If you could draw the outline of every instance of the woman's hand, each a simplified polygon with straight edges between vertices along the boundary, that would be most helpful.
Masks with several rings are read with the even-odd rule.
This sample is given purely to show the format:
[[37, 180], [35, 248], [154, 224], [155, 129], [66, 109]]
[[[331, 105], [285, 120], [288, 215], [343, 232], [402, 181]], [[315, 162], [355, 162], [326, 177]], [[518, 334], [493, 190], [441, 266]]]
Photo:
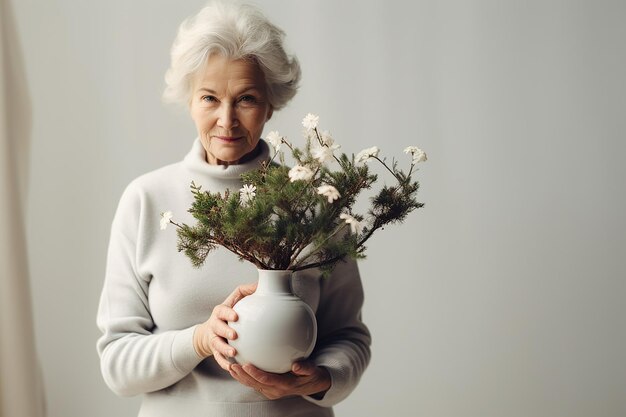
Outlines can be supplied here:
[[249, 364], [244, 365], [234, 364], [230, 365], [230, 372], [233, 377], [241, 383], [253, 388], [269, 399], [276, 399], [291, 395], [309, 395], [322, 393], [328, 390], [331, 385], [331, 376], [325, 368], [319, 367], [310, 361], [302, 361], [293, 364], [291, 373], [277, 374], [265, 372]]
[[237, 338], [235, 330], [228, 326], [227, 322], [239, 320], [237, 314], [232, 307], [241, 299], [254, 293], [257, 287], [256, 283], [239, 286], [230, 294], [222, 304], [216, 306], [208, 320], [196, 327], [193, 338], [194, 348], [199, 355], [204, 358], [213, 355], [218, 364], [226, 371], [230, 371], [231, 365], [227, 358], [236, 356], [236, 350], [226, 342], [229, 340], [233, 340]]

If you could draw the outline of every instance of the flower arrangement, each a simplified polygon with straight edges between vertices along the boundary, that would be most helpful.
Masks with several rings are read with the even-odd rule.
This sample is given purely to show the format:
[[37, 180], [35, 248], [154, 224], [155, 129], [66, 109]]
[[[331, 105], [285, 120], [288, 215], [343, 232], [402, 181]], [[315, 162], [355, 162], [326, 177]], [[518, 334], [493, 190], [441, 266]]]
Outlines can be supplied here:
[[[273, 149], [273, 157], [258, 169], [242, 174], [243, 187], [237, 192], [214, 193], [203, 190], [192, 182], [191, 189], [195, 199], [189, 211], [197, 221], [196, 225], [178, 224], [172, 221], [172, 212], [162, 213], [161, 227], [165, 228], [169, 222], [178, 227], [178, 250], [184, 252], [196, 267], [201, 266], [210, 252], [221, 246], [262, 269], [289, 270], [296, 271], [312, 268], [318, 268], [327, 273], [336, 263], [346, 257], [361, 258], [365, 256], [365, 243], [376, 231], [391, 223], [402, 222], [410, 212], [424, 205], [415, 199], [420, 184], [411, 178], [416, 164], [427, 160], [426, 153], [412, 145], [403, 151], [412, 158], [408, 174], [398, 169], [395, 160], [390, 166], [381, 158], [377, 147], [368, 148], [350, 157], [343, 153], [338, 155], [339, 146], [329, 134], [318, 129], [319, 117], [309, 113], [302, 122], [305, 129], [306, 145], [302, 151], [274, 130], [265, 137]], [[353, 208], [361, 191], [372, 188], [378, 176], [371, 173], [367, 163], [373, 160], [380, 162], [396, 181], [394, 185], [382, 187], [371, 199], [371, 205], [366, 216], [355, 212]], [[290, 168], [285, 165], [285, 152], [288, 148], [296, 164]], [[340, 169], [330, 169], [336, 163]]]

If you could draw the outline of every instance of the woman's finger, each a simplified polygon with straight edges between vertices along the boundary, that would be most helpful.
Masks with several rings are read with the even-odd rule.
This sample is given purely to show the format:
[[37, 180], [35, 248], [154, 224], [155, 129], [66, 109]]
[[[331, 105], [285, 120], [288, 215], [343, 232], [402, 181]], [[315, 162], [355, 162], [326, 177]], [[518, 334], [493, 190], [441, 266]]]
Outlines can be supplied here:
[[283, 382], [282, 376], [265, 372], [257, 368], [252, 365], [247, 364], [243, 366], [243, 370], [260, 384], [269, 385], [273, 386], [278, 385]]
[[217, 352], [224, 357], [234, 357], [236, 354], [236, 350], [231, 346], [222, 338], [214, 334], [209, 342], [209, 344], [211, 349], [214, 354]]
[[246, 284], [238, 286], [227, 298], [223, 304], [232, 308], [237, 302], [243, 298], [252, 294], [256, 291], [257, 283], [252, 283], [250, 284]]
[[237, 314], [232, 308], [233, 307], [223, 304], [221, 304], [216, 306], [213, 310], [212, 316], [223, 321], [235, 321], [238, 319]]
[[213, 356], [220, 367], [225, 370], [229, 372], [232, 365], [222, 354], [218, 352], [214, 352]]
[[317, 366], [309, 361], [300, 361], [302, 362], [297, 362], [292, 365], [292, 373], [298, 376], [309, 376], [314, 375], [317, 370]]
[[[273, 379], [267, 384], [262, 383], [247, 371], [248, 365], [242, 366], [238, 364], [231, 365], [231, 375], [241, 383], [253, 388], [269, 399], [277, 399], [289, 394], [288, 390], [284, 389], [279, 385], [272, 385]], [[284, 375], [282, 376], [276, 376], [280, 379], [285, 377]], [[258, 371], [264, 373], [263, 371]]]
[[230, 370], [231, 376], [242, 384], [250, 387], [254, 389], [267, 397], [271, 399], [276, 398], [269, 392], [273, 391], [273, 387], [264, 385], [260, 383], [246, 372], [240, 364], [232, 364]]
[[261, 385], [249, 375], [243, 371], [241, 365], [237, 364], [232, 364], [230, 370], [231, 375], [241, 383], [247, 386], [252, 387], [256, 389], [261, 387]]
[[237, 334], [235, 330], [230, 327], [226, 322], [219, 320], [212, 320], [209, 325], [210, 331], [216, 335], [229, 340], [233, 340], [237, 338]]

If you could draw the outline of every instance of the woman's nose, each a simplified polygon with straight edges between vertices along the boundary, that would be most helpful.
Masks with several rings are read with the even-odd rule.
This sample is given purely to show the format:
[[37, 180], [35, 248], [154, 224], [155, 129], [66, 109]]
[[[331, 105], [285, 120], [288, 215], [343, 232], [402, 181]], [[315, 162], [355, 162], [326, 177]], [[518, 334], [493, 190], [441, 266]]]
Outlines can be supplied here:
[[220, 109], [218, 120], [218, 125], [224, 129], [229, 130], [235, 127], [239, 124], [234, 106], [228, 103], [223, 103]]

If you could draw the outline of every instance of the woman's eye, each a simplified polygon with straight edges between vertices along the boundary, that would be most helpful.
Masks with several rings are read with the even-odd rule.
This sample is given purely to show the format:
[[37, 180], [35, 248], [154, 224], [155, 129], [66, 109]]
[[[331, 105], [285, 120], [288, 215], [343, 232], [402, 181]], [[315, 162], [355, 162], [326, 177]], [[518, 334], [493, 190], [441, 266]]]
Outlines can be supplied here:
[[202, 101], [207, 102], [214, 102], [218, 100], [213, 96], [203, 96], [201, 99]]
[[251, 95], [243, 95], [239, 100], [240, 102], [249, 103], [256, 103], [256, 97], [255, 97]]

